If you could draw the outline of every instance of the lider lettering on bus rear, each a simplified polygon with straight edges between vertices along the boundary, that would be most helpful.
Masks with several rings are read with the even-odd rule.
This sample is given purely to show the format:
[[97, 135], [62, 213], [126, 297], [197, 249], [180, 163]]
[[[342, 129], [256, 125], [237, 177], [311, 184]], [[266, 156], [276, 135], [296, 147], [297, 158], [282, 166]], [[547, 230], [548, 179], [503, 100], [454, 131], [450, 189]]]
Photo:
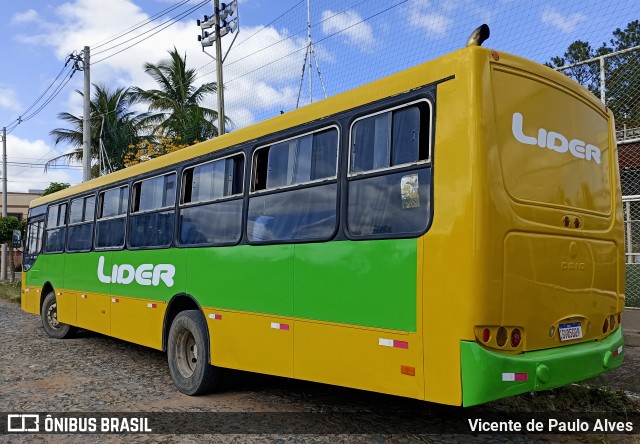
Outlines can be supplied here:
[[562, 134], [542, 128], [539, 129], [537, 137], [525, 135], [523, 131], [523, 116], [519, 113], [514, 113], [512, 121], [512, 131], [515, 138], [521, 143], [531, 145], [537, 145], [542, 148], [548, 148], [556, 151], [560, 153], [564, 153], [568, 151], [575, 157], [581, 159], [592, 160], [600, 165], [601, 152], [599, 148], [591, 144], [587, 144], [583, 141], [578, 139], [573, 139], [570, 141]]
[[168, 287], [172, 287], [174, 283], [175, 267], [170, 264], [140, 264], [137, 268], [129, 264], [113, 265], [110, 276], [104, 273], [104, 256], [99, 257], [97, 271], [98, 279], [103, 283], [131, 284], [134, 280], [140, 285], [149, 286], [149, 285], [158, 286], [161, 281]]

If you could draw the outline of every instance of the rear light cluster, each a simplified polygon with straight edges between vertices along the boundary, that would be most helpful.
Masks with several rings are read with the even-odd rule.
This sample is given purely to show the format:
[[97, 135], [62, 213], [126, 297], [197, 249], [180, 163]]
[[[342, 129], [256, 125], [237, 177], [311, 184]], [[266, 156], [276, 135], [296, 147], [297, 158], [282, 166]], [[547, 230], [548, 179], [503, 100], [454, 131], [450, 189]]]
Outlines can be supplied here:
[[613, 314], [607, 317], [606, 316], [603, 323], [602, 332], [604, 334], [605, 334], [609, 331], [613, 331], [616, 327], [620, 325], [621, 321], [621, 313], [616, 313], [618, 314]]
[[521, 327], [487, 326], [475, 327], [475, 335], [478, 342], [489, 347], [496, 348], [501, 348], [507, 350], [521, 350], [523, 345], [524, 335], [524, 331]]

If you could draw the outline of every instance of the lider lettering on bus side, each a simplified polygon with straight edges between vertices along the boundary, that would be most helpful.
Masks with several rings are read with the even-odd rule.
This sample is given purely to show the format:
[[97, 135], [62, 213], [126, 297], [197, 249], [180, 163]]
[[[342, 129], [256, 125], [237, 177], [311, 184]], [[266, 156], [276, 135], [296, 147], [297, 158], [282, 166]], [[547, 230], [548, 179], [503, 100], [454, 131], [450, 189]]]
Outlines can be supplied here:
[[104, 264], [105, 260], [103, 256], [100, 256], [98, 263], [97, 271], [98, 279], [103, 283], [131, 284], [134, 280], [140, 285], [149, 286], [149, 285], [158, 286], [161, 280], [167, 287], [172, 287], [174, 283], [175, 267], [170, 264], [141, 264], [136, 268], [129, 264], [113, 265], [111, 275], [104, 274]]
[[523, 131], [523, 116], [519, 113], [514, 113], [512, 121], [512, 131], [515, 138], [521, 143], [531, 145], [537, 145], [542, 148], [546, 147], [554, 150], [560, 153], [564, 153], [568, 151], [577, 158], [596, 161], [595, 162], [600, 165], [601, 150], [597, 147], [591, 144], [587, 144], [583, 141], [578, 139], [573, 139], [570, 141], [562, 134], [542, 128], [539, 129], [537, 138], [532, 136], [525, 135]]

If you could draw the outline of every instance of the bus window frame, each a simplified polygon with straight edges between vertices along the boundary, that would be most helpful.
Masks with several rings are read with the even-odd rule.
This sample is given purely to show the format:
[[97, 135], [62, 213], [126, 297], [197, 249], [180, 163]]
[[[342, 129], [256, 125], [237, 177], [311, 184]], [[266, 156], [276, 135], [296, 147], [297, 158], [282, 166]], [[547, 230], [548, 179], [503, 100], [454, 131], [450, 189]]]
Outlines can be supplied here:
[[[81, 253], [93, 251], [95, 247], [95, 239], [97, 219], [98, 199], [98, 193], [94, 192], [92, 193], [79, 195], [68, 199], [69, 212], [68, 216], [67, 229], [81, 225], [90, 223], [94, 225], [92, 229], [92, 240], [89, 249], [75, 250], [71, 250], [67, 248], [68, 236], [65, 240], [65, 252], [70, 253]], [[83, 214], [86, 209], [86, 206], [84, 200], [90, 197], [94, 197], [94, 207], [92, 219], [74, 223], [70, 223], [72, 202], [81, 199], [83, 200]]]
[[[69, 220], [67, 224], [68, 227], [77, 225], [84, 224], [96, 221], [97, 211], [96, 207], [97, 207], [97, 195], [95, 191], [92, 193], [79, 195], [74, 197], [69, 197]], [[84, 220], [80, 222], [70, 223], [71, 215], [71, 202], [81, 199], [85, 199], [89, 197], [94, 197], [96, 200], [94, 203], [94, 207], [93, 216], [91, 220]], [[83, 204], [83, 212], [84, 210], [84, 202]]]
[[[378, 111], [360, 116], [355, 119], [350, 123], [349, 127], [347, 151], [347, 179], [377, 173], [424, 165], [431, 165], [433, 154], [433, 127], [434, 107], [431, 98], [423, 97], [422, 98], [387, 108], [382, 109]], [[401, 109], [410, 107], [422, 103], [427, 103], [429, 108], [428, 129], [428, 134], [425, 138], [429, 142], [427, 159], [396, 165], [364, 171], [351, 172], [353, 133], [353, 128], [356, 123], [362, 120], [370, 118], [374, 116], [391, 112]]]
[[[121, 249], [125, 249], [130, 251], [145, 250], [159, 250], [178, 247], [177, 240], [178, 212], [178, 205], [180, 200], [181, 186], [180, 180], [182, 172], [185, 168], [180, 162], [176, 164], [171, 165], [169, 169], [160, 169], [153, 172], [151, 176], [140, 178], [134, 178], [127, 184], [130, 186], [129, 193], [129, 200], [127, 208], [125, 228], [124, 245]], [[170, 242], [168, 245], [156, 246], [145, 246], [135, 247], [130, 244], [130, 226], [134, 217], [156, 213], [168, 212], [173, 210], [173, 228]], [[139, 183], [159, 177], [167, 176], [171, 174], [175, 174], [175, 192], [174, 201], [172, 205], [141, 211], [134, 211], [135, 199], [135, 186]]]
[[[242, 241], [248, 245], [258, 246], [267, 245], [300, 244], [307, 243], [328, 242], [333, 240], [340, 234], [342, 205], [341, 182], [341, 170], [342, 140], [343, 132], [340, 123], [342, 113], [331, 116], [333, 123], [316, 127], [315, 129], [304, 131], [305, 128], [309, 128], [310, 124], [304, 124], [303, 132], [295, 133], [296, 127], [282, 132], [295, 135], [281, 139], [277, 137], [270, 138], [270, 142], [254, 146], [251, 152], [251, 174], [245, 178], [249, 183], [245, 195], [243, 222], [243, 232]], [[250, 198], [257, 197], [326, 185], [336, 182], [336, 205], [335, 209], [336, 219], [333, 231], [328, 237], [286, 240], [276, 240], [260, 242], [250, 241], [248, 229]], [[285, 142], [311, 134], [325, 131], [333, 128], [337, 131], [336, 162], [335, 174], [331, 177], [313, 180], [301, 183], [259, 190], [254, 190], [256, 178], [256, 153], [260, 150]]]
[[[216, 203], [222, 201], [235, 199], [244, 196], [245, 192], [246, 162], [247, 157], [245, 151], [241, 150], [236, 152], [202, 162], [191, 164], [182, 168], [180, 172], [180, 192], [179, 199], [177, 199], [178, 208], [187, 208], [205, 204]], [[184, 181], [187, 170], [195, 169], [197, 167], [239, 156], [240, 154], [242, 156], [243, 164], [242, 173], [243, 175], [241, 180], [242, 192], [212, 199], [197, 201], [193, 201], [186, 203], [183, 202], [186, 189], [186, 185]]]
[[[284, 139], [275, 139], [272, 143], [255, 146], [252, 153], [250, 185], [248, 192], [249, 197], [259, 194], [265, 193], [269, 193], [304, 187], [310, 185], [319, 184], [323, 182], [330, 182], [338, 179], [340, 154], [341, 127], [336, 123], [330, 125], [321, 127], [315, 130], [309, 131]], [[255, 190], [257, 169], [256, 154], [260, 151], [278, 144], [303, 137], [308, 135], [326, 131], [333, 128], [337, 131], [336, 164], [335, 174], [330, 177], [320, 179], [316, 179], [304, 182], [277, 187], [267, 188], [260, 190]]]
[[[66, 245], [68, 222], [68, 217], [70, 209], [69, 201], [71, 201], [67, 198], [62, 200], [56, 201], [48, 204], [44, 216], [44, 228], [41, 249], [41, 254], [60, 254], [66, 252]], [[49, 231], [55, 229], [64, 229], [64, 238], [62, 250], [56, 251], [46, 251], [46, 244], [45, 240], [47, 237]], [[49, 209], [54, 206], [64, 205], [66, 205], [64, 219], [64, 223], [50, 227], [49, 224]], [[60, 213], [58, 209], [57, 219], [59, 220]]]
[[[193, 248], [214, 246], [218, 246], [222, 247], [239, 245], [243, 241], [245, 229], [245, 210], [247, 206], [246, 200], [247, 159], [247, 154], [245, 148], [238, 149], [234, 147], [234, 151], [229, 153], [227, 149], [223, 150], [226, 154], [207, 160], [183, 165], [180, 170], [180, 181], [179, 198], [176, 199], [176, 206], [174, 234], [174, 244], [176, 248]], [[218, 243], [204, 242], [206, 243], [184, 244], [180, 242], [181, 214], [181, 210], [207, 205], [233, 201], [242, 200], [241, 216], [240, 221], [240, 237], [234, 242]], [[243, 162], [241, 184], [242, 192], [209, 200], [183, 203], [184, 195], [186, 190], [184, 181], [187, 170], [194, 169], [199, 166], [239, 156], [241, 154]], [[219, 153], [214, 151], [214, 155]]]
[[[94, 239], [93, 240], [93, 251], [117, 251], [125, 249], [128, 232], [128, 221], [129, 203], [131, 199], [131, 184], [127, 181], [126, 183], [103, 189], [97, 192], [97, 198], [95, 212]], [[119, 246], [103, 247], [99, 247], [96, 245], [97, 239], [98, 222], [106, 220], [110, 220], [120, 218], [125, 217], [125, 225], [124, 240], [123, 244]], [[98, 217], [99, 212], [102, 210], [102, 206], [104, 199], [104, 194], [109, 191], [127, 187], [127, 201], [126, 210], [124, 213], [113, 216], [102, 217]]]
[[[128, 215], [139, 215], [162, 211], [166, 211], [171, 208], [176, 208], [176, 205], [179, 201], [179, 195], [178, 168], [173, 168], [173, 169], [151, 176], [131, 182], [128, 210]], [[171, 175], [172, 174], [176, 175], [176, 187], [173, 205], [160, 207], [142, 211], [138, 210], [134, 212], [135, 198], [135, 189], [136, 185], [148, 180]]]
[[[408, 101], [394, 101], [390, 104], [386, 101], [376, 104], [372, 102], [370, 109], [377, 110], [359, 115], [351, 120], [347, 137], [346, 155], [344, 179], [344, 184], [341, 196], [341, 227], [346, 239], [353, 241], [360, 241], [398, 239], [413, 239], [418, 238], [428, 232], [434, 221], [434, 167], [433, 163], [435, 139], [436, 97], [436, 90], [429, 87], [436, 87], [437, 83], [423, 86], [427, 89], [417, 93], [418, 98]], [[374, 177], [403, 172], [415, 171], [423, 168], [430, 168], [429, 213], [429, 220], [424, 230], [412, 233], [390, 233], [370, 235], [354, 235], [349, 229], [348, 213], [349, 203], [349, 184], [355, 180], [365, 180]], [[425, 138], [429, 143], [427, 159], [393, 166], [352, 173], [350, 172], [351, 162], [353, 127], [358, 121], [377, 115], [419, 104], [426, 102], [429, 106], [428, 129], [429, 133]]]

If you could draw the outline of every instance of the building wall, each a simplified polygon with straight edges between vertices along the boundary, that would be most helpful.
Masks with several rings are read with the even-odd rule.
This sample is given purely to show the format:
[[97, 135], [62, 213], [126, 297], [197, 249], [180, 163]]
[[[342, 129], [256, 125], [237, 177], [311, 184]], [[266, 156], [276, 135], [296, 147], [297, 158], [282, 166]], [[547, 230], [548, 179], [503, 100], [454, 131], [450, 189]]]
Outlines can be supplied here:
[[[7, 214], [15, 216], [22, 220], [22, 219], [26, 219], [29, 205], [32, 200], [42, 196], [39, 194], [11, 192], [7, 192]], [[0, 211], [2, 211], [2, 194], [0, 191]]]

